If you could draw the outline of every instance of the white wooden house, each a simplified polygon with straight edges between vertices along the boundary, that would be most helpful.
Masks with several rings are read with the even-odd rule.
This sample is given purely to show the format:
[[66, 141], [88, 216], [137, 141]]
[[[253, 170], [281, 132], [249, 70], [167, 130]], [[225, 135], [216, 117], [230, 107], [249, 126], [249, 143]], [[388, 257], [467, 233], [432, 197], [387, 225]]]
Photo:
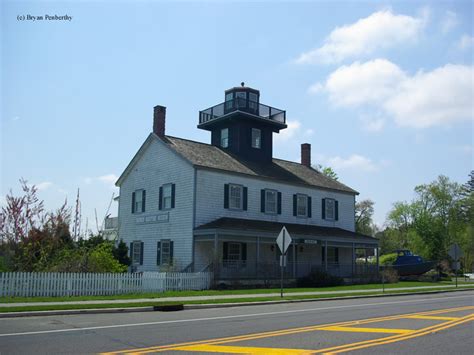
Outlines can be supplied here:
[[360, 270], [355, 263], [357, 249], [372, 250], [377, 247], [378, 241], [371, 237], [355, 233], [355, 197], [358, 192], [336, 180], [330, 179], [311, 167], [311, 147], [307, 143], [301, 145], [301, 163], [273, 158], [273, 135], [286, 128], [286, 111], [260, 104], [260, 92], [244, 86], [226, 90], [224, 102], [199, 113], [199, 128], [212, 132], [210, 144], [165, 135], [166, 107], [155, 106], [153, 129], [118, 180], [117, 185], [120, 189], [118, 220], [119, 237], [129, 244], [133, 271], [174, 270], [191, 270], [200, 271], [212, 266], [220, 278], [259, 279], [277, 276], [279, 253], [275, 240], [282, 226], [286, 226], [294, 241], [288, 251], [288, 272], [290, 276], [301, 277], [317, 266], [347, 277]]

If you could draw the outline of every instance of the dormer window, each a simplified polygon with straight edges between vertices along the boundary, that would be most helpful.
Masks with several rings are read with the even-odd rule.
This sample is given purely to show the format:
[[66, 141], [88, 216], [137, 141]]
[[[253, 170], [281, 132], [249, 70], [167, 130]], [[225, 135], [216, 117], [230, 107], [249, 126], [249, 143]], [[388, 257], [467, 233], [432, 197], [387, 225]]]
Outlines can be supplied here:
[[252, 128], [252, 136], [251, 140], [252, 144], [252, 148], [255, 148], [260, 149], [261, 147], [261, 131], [260, 129]]
[[221, 147], [224, 148], [228, 148], [229, 144], [229, 137], [228, 139], [229, 132], [228, 128], [225, 128], [221, 130]]

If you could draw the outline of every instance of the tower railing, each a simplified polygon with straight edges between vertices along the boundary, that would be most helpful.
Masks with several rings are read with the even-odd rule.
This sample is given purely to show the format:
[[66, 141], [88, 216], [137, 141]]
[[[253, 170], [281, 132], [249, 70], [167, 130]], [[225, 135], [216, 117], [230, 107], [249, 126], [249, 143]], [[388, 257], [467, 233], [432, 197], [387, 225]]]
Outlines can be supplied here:
[[241, 98], [234, 98], [236, 99], [229, 100], [199, 112], [199, 124], [203, 124], [208, 122], [238, 111], [253, 115], [263, 119], [274, 121], [279, 123], [286, 124], [286, 111], [282, 110], [247, 99]]

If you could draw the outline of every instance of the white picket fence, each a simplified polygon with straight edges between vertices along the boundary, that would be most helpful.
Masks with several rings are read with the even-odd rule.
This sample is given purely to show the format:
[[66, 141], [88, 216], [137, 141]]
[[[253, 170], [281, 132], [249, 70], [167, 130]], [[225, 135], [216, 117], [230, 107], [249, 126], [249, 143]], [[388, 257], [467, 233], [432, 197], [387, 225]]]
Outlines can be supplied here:
[[0, 274], [0, 297], [33, 297], [66, 296], [114, 295], [131, 293], [162, 292], [170, 290], [177, 291], [210, 289], [213, 274], [206, 272], [194, 273], [182, 273], [174, 272], [168, 273], [154, 272], [132, 273], [66, 273], [44, 272], [7, 272]]

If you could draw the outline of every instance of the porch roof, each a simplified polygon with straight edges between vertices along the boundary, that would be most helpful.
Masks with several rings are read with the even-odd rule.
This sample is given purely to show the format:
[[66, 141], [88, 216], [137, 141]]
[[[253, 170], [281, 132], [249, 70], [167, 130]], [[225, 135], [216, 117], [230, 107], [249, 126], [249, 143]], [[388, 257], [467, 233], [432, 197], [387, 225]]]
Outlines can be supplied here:
[[276, 237], [284, 225], [293, 237], [301, 238], [331, 240], [345, 242], [365, 243], [374, 245], [378, 245], [378, 239], [373, 237], [343, 229], [334, 227], [328, 227], [315, 225], [303, 224], [286, 223], [256, 220], [242, 219], [223, 217], [197, 227], [194, 230], [196, 235], [201, 235], [209, 233], [219, 233], [223, 232], [228, 233], [243, 234], [247, 236], [254, 235], [267, 236]]

